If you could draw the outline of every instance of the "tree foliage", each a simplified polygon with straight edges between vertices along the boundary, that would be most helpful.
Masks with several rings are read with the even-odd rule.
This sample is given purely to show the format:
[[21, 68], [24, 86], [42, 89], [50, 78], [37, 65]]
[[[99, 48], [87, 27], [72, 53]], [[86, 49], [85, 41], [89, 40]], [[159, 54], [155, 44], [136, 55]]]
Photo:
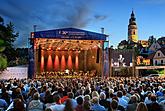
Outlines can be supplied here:
[[7, 60], [4, 54], [3, 53], [4, 49], [5, 50], [4, 44], [4, 40], [0, 39], [0, 71], [3, 71], [7, 66]]
[[7, 62], [8, 62], [12, 60], [16, 59], [15, 52], [16, 52], [14, 48], [13, 47], [13, 43], [16, 39], [18, 36], [18, 32], [17, 34], [14, 30], [14, 24], [10, 22], [8, 24], [4, 24], [4, 21], [2, 17], [0, 17], [0, 69], [4, 69], [7, 65], [6, 66]]

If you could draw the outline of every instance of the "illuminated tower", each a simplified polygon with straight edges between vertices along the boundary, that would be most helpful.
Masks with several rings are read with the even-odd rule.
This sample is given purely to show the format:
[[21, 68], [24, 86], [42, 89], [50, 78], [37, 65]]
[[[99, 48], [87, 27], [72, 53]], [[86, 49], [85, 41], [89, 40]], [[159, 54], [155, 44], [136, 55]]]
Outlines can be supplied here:
[[138, 41], [138, 37], [137, 30], [136, 19], [133, 11], [132, 10], [131, 17], [129, 20], [128, 31], [128, 39], [129, 43], [135, 42], [136, 44]]

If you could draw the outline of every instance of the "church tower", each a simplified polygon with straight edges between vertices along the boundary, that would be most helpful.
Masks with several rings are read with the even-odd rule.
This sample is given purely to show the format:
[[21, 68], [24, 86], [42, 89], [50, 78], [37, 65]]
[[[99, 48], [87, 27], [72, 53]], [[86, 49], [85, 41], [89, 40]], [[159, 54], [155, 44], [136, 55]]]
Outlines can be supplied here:
[[128, 42], [130, 43], [134, 42], [137, 43], [138, 42], [138, 38], [137, 29], [136, 20], [134, 12], [132, 10], [131, 17], [129, 20], [128, 31]]

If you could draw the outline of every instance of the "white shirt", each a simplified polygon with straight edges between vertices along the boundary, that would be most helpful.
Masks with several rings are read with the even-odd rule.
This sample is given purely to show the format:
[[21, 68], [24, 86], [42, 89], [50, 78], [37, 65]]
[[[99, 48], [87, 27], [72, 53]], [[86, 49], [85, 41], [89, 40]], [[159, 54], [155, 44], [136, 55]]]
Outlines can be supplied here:
[[56, 104], [49, 107], [52, 111], [63, 111], [65, 107], [65, 105], [61, 104]]

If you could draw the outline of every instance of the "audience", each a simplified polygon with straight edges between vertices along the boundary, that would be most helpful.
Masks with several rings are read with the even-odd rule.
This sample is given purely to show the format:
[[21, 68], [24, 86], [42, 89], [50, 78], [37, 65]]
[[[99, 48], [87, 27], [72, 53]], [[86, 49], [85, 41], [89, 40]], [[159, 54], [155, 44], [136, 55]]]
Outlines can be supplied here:
[[5, 111], [63, 111], [165, 111], [165, 78], [124, 78], [120, 77], [116, 78], [108, 78], [104, 79], [100, 78], [89, 78], [85, 77], [83, 78], [74, 78], [38, 79], [27, 79], [17, 80], [19, 79], [0, 80], [0, 110]]

